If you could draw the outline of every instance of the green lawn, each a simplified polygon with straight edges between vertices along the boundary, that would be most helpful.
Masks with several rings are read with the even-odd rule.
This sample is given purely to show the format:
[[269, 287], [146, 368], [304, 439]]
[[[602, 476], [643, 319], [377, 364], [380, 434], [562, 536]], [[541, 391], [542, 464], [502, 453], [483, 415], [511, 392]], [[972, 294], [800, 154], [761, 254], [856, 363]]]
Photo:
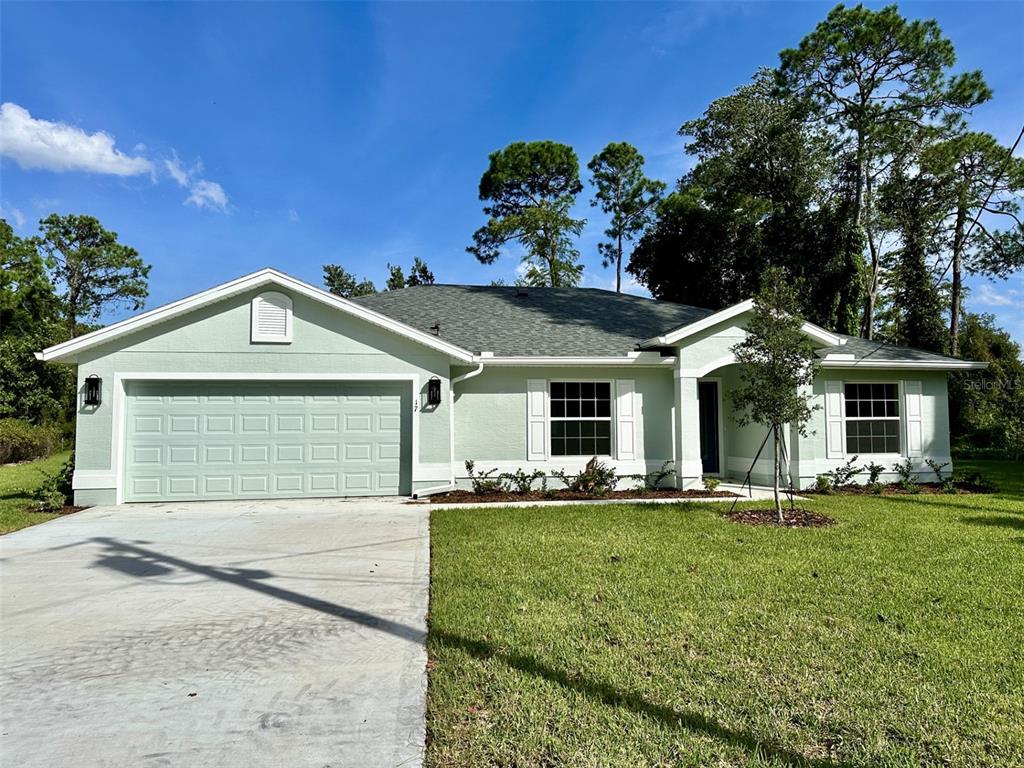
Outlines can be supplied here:
[[33, 502], [30, 495], [32, 490], [40, 485], [43, 479], [42, 471], [57, 472], [69, 457], [70, 451], [56, 454], [41, 460], [11, 465], [0, 466], [0, 534], [7, 533], [55, 518], [58, 514], [40, 513], [27, 510]]
[[429, 647], [428, 766], [1022, 766], [1024, 756], [1024, 465], [964, 461], [1000, 483], [1001, 493], [980, 496], [824, 497], [807, 503], [840, 521], [832, 529], [798, 530], [744, 526], [721, 519], [722, 505], [560, 507], [543, 509], [447, 510], [431, 513], [432, 583]]

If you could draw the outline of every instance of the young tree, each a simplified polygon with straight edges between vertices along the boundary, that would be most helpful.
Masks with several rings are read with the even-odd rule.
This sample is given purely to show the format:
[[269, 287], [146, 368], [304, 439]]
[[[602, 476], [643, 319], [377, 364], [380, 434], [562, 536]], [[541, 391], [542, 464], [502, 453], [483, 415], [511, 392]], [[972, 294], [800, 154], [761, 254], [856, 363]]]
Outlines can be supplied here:
[[770, 268], [764, 274], [761, 287], [754, 299], [754, 308], [746, 327], [746, 338], [731, 348], [739, 365], [740, 385], [729, 395], [739, 415], [737, 421], [742, 427], [755, 422], [770, 428], [773, 439], [775, 469], [773, 486], [775, 507], [779, 522], [784, 522], [778, 482], [784, 471], [782, 461], [782, 428], [789, 423], [802, 435], [806, 435], [806, 425], [814, 409], [801, 389], [811, 384], [817, 369], [813, 348], [802, 330], [803, 320], [800, 316], [797, 297], [785, 272], [778, 268]]
[[488, 203], [483, 209], [490, 220], [473, 234], [474, 244], [466, 249], [482, 263], [490, 264], [496, 261], [503, 246], [515, 240], [525, 249], [524, 261], [528, 267], [523, 279], [531, 285], [572, 286], [579, 284], [583, 269], [572, 239], [582, 231], [585, 220], [570, 217], [570, 210], [581, 187], [577, 156], [571, 147], [551, 141], [515, 142], [489, 156], [489, 164], [480, 181], [479, 199]]
[[46, 263], [63, 309], [65, 326], [70, 337], [77, 336], [82, 319], [98, 319], [105, 309], [122, 303], [133, 310], [141, 309], [148, 294], [148, 275], [151, 267], [144, 263], [136, 250], [117, 241], [117, 233], [106, 230], [95, 217], [83, 215], [64, 215], [53, 214], [40, 222], [41, 237], [36, 241], [46, 257]]
[[832, 129], [836, 154], [847, 158], [856, 179], [852, 219], [863, 229], [869, 253], [861, 331], [869, 339], [873, 333], [882, 259], [874, 197], [888, 167], [890, 156], [908, 141], [913, 133], [942, 124], [955, 124], [963, 112], [992, 97], [979, 71], [949, 77], [948, 72], [955, 62], [955, 50], [934, 20], [907, 21], [893, 4], [875, 12], [860, 5], [849, 9], [840, 3], [796, 48], [781, 51], [778, 81], [784, 92], [804, 98], [813, 117]]
[[352, 274], [339, 265], [333, 264], [325, 264], [323, 268], [325, 286], [329, 292], [344, 298], [352, 298], [376, 293], [377, 291], [371, 280], [359, 280]]
[[616, 292], [621, 292], [621, 280], [624, 243], [633, 240], [649, 223], [655, 208], [665, 189], [664, 182], [649, 179], [643, 174], [644, 158], [636, 148], [625, 142], [608, 144], [601, 152], [594, 156], [588, 165], [596, 191], [591, 206], [600, 206], [603, 212], [611, 216], [611, 221], [604, 234], [611, 240], [598, 244], [603, 266], [608, 267], [614, 264], [616, 271]]
[[944, 190], [945, 239], [949, 254], [946, 270], [951, 277], [949, 339], [950, 354], [959, 355], [960, 320], [962, 312], [964, 272], [1005, 279], [1011, 272], [1024, 267], [1024, 225], [1020, 219], [1021, 199], [1024, 194], [1024, 159], [1012, 156], [1010, 148], [1001, 146], [990, 134], [978, 132], [966, 132], [931, 146], [923, 152], [921, 162], [923, 170], [935, 177], [937, 185]]

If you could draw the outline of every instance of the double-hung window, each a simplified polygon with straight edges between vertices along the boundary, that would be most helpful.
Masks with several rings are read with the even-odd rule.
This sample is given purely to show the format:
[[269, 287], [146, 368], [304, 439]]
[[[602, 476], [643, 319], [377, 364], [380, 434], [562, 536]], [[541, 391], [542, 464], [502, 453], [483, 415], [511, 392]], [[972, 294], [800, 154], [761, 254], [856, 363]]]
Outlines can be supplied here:
[[846, 454], [898, 454], [900, 450], [899, 386], [895, 383], [845, 383], [845, 392]]
[[551, 456], [609, 456], [611, 452], [611, 386], [609, 382], [549, 382]]

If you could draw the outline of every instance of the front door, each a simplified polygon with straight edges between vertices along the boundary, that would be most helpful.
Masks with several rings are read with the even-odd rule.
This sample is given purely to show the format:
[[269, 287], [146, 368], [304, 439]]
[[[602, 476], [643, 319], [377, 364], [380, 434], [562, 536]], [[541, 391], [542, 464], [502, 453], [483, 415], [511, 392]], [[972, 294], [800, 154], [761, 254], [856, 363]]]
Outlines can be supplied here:
[[715, 474], [720, 473], [719, 412], [719, 400], [718, 381], [698, 381], [698, 387], [701, 455], [703, 474]]

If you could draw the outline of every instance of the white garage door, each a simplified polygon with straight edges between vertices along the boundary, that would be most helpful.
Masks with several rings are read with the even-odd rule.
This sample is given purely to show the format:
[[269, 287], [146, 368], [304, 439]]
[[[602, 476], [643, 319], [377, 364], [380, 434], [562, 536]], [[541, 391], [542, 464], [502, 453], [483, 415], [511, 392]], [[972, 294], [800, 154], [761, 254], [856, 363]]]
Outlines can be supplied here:
[[134, 382], [129, 385], [126, 414], [125, 501], [139, 501], [387, 495], [408, 492], [410, 457], [407, 428], [403, 430], [403, 397], [401, 384], [361, 383]]

